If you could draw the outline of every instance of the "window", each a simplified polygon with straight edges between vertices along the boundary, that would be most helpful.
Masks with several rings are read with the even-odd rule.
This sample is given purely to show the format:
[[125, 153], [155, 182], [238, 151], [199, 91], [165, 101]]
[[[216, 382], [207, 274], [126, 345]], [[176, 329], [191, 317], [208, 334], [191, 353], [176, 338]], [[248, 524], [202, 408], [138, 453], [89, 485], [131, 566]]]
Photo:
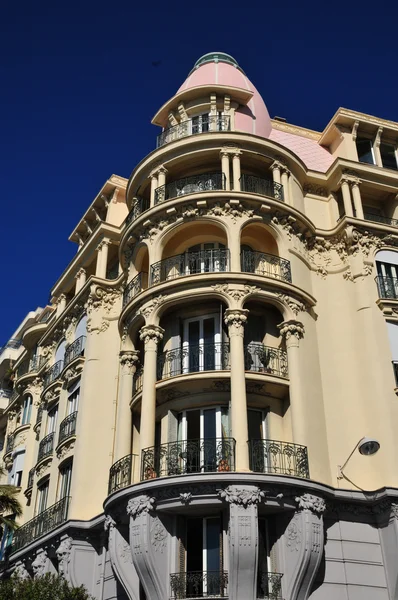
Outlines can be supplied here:
[[56, 352], [55, 358], [55, 362], [54, 364], [60, 361], [62, 361], [64, 360], [66, 345], [66, 341], [64, 340], [62, 340], [58, 346]]
[[72, 460], [63, 467], [60, 470], [59, 488], [58, 501], [70, 495], [71, 480], [72, 472]]
[[227, 269], [227, 252], [224, 244], [218, 243], [202, 243], [188, 248], [186, 252], [186, 274], [193, 274], [211, 272], [225, 272]]
[[191, 120], [192, 134], [202, 133], [210, 131], [222, 131], [227, 129], [226, 123], [226, 119], [222, 119], [222, 112], [218, 111], [217, 115], [211, 115], [208, 113], [204, 113], [200, 115], [193, 116]]
[[9, 479], [9, 483], [20, 488], [22, 479], [24, 465], [25, 455], [25, 450], [16, 454], [13, 459], [13, 465], [10, 474]]
[[275, 577], [269, 577], [269, 574], [273, 571], [271, 563], [271, 556], [273, 552], [273, 547], [277, 538], [275, 524], [275, 519], [269, 518], [258, 518], [258, 561], [257, 584], [257, 598], [280, 598], [280, 581]]
[[33, 399], [31, 395], [27, 395], [24, 400], [22, 410], [22, 421], [21, 423], [22, 425], [30, 423]]
[[371, 164], [375, 164], [375, 160], [372, 140], [367, 138], [359, 138], [359, 136], [356, 140], [356, 145], [358, 154], [358, 158], [359, 162]]
[[37, 497], [36, 510], [36, 514], [39, 514], [46, 510], [47, 506], [48, 495], [49, 485], [49, 479], [42, 484], [38, 487]]
[[183, 347], [184, 351], [183, 366], [183, 372], [186, 373], [208, 370], [222, 369], [222, 355], [220, 316], [218, 315], [208, 315], [184, 320], [184, 336]]
[[58, 412], [58, 405], [55, 406], [55, 407], [51, 409], [48, 413], [47, 422], [47, 435], [56, 431]]
[[67, 416], [70, 415], [78, 410], [78, 406], [80, 393], [80, 379], [72, 385], [72, 386], [68, 388], [68, 393], [67, 412]]
[[394, 145], [386, 143], [380, 143], [380, 152], [382, 160], [383, 167], [391, 169], [397, 170], [397, 164], [396, 149]]

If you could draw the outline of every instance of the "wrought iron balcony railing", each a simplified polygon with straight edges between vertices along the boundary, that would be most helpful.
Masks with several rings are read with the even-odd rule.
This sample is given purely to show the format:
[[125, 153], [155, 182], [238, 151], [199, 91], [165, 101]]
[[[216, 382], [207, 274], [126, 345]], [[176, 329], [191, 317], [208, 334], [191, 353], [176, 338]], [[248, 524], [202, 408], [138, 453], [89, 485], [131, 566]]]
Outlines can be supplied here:
[[171, 600], [183, 600], [193, 598], [197, 599], [214, 598], [228, 598], [228, 573], [224, 571], [195, 571], [197, 572], [176, 573], [170, 574]]
[[398, 361], [392, 361], [394, 372], [395, 377], [396, 387], [398, 387]]
[[58, 379], [63, 369], [64, 362], [61, 360], [57, 362], [46, 372], [44, 379], [43, 388], [45, 388]]
[[22, 342], [22, 340], [12, 339], [10, 339], [4, 346], [0, 347], [0, 354], [7, 349], [17, 349], [21, 346]]
[[133, 396], [141, 391], [142, 391], [143, 380], [143, 376], [144, 370], [143, 365], [138, 365], [137, 368], [133, 378]]
[[151, 265], [150, 276], [150, 281], [151, 285], [189, 275], [205, 273], [221, 272], [225, 272], [229, 271], [229, 249], [222, 248], [210, 249], [188, 252], [170, 257], [157, 262]]
[[12, 553], [18, 550], [59, 526], [67, 520], [70, 501], [70, 497], [66, 497], [39, 514], [24, 525], [17, 529], [14, 535], [12, 543]]
[[245, 370], [254, 372], [265, 373], [287, 378], [288, 374], [287, 352], [280, 348], [269, 347], [257, 342], [252, 342], [249, 344], [244, 346], [244, 350]]
[[35, 470], [35, 467], [31, 468], [28, 475], [27, 489], [29, 489], [33, 487]]
[[157, 148], [176, 140], [193, 135], [203, 133], [227, 131], [230, 130], [230, 116], [208, 115], [206, 118], [203, 114], [200, 126], [190, 119], [182, 122], [177, 125], [164, 130], [161, 134], [157, 136]]
[[128, 455], [122, 458], [117, 461], [111, 466], [109, 474], [108, 489], [108, 495], [118, 490], [129, 486], [132, 482], [132, 478], [133, 468], [136, 456], [137, 455]]
[[14, 446], [14, 436], [12, 435], [8, 435], [7, 437], [5, 450], [5, 454], [7, 454], [11, 452], [13, 450]]
[[127, 284], [123, 292], [123, 308], [138, 294], [143, 290], [144, 283], [147, 278], [147, 273], [143, 272], [140, 272]]
[[159, 186], [155, 191], [155, 204], [174, 198], [189, 194], [219, 190], [225, 190], [225, 177], [223, 173], [217, 172], [212, 172], [188, 177], [178, 180], [170, 182], [162, 186]]
[[63, 368], [65, 367], [76, 358], [83, 355], [86, 341], [86, 336], [81, 336], [72, 343], [66, 347], [64, 358], [64, 363]]
[[218, 343], [207, 343], [195, 345], [191, 344], [163, 352], [158, 355], [157, 362], [157, 379], [160, 380], [178, 375], [204, 371], [221, 370], [230, 370], [230, 362], [229, 343], [220, 342]]
[[290, 261], [271, 254], [248, 250], [243, 250], [241, 253], [241, 268], [242, 272], [251, 273], [283, 280], [291, 283], [292, 279], [291, 274], [291, 268]]
[[16, 374], [17, 378], [23, 377], [22, 376], [32, 372], [36, 372], [38, 370], [39, 362], [38, 358], [36, 357], [31, 358], [33, 359], [27, 359], [22, 362], [19, 366]]
[[281, 581], [283, 574], [271, 572], [263, 571], [259, 571], [257, 581], [257, 599], [266, 600], [281, 600], [282, 596]]
[[59, 432], [58, 444], [59, 444], [66, 439], [70, 437], [75, 435], [76, 431], [77, 411], [70, 414], [61, 422]]
[[398, 299], [398, 278], [395, 278], [387, 276], [378, 275], [375, 279], [378, 289], [379, 297], [385, 299]]
[[14, 387], [9, 398], [9, 404], [11, 404], [19, 395], [19, 393], [16, 387]]
[[44, 458], [51, 455], [53, 453], [54, 447], [54, 438], [55, 436], [54, 431], [46, 436], [40, 441], [38, 454], [38, 458], [37, 460], [38, 462]]
[[133, 203], [130, 211], [128, 215], [125, 220], [125, 225], [126, 227], [138, 217], [142, 213], [149, 209], [149, 203], [146, 199], [142, 198], [136, 198]]
[[235, 440], [231, 438], [211, 438], [207, 439], [196, 439], [171, 442], [154, 447], [147, 448], [142, 450], [141, 479], [145, 480], [165, 476], [207, 472], [226, 472], [235, 470]]
[[250, 469], [255, 472], [274, 474], [282, 474], [296, 477], [309, 478], [309, 469], [307, 447], [300, 445], [287, 442], [265, 439], [248, 440], [249, 448]]
[[242, 174], [240, 180], [241, 187], [241, 191], [258, 194], [270, 197], [280, 201], [284, 201], [284, 193], [282, 185], [271, 180], [265, 179], [250, 175]]
[[398, 226], [398, 220], [396, 219], [370, 213], [365, 213], [364, 216], [365, 220], [381, 223], [389, 225], [396, 227]]

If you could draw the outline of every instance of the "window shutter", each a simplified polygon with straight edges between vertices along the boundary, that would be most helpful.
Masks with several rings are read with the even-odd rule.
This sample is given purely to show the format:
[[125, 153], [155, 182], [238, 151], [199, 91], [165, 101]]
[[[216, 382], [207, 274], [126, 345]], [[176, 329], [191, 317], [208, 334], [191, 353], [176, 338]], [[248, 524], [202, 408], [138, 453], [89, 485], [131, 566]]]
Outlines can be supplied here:
[[178, 415], [175, 411], [169, 410], [168, 413], [168, 443], [177, 441], [178, 429]]

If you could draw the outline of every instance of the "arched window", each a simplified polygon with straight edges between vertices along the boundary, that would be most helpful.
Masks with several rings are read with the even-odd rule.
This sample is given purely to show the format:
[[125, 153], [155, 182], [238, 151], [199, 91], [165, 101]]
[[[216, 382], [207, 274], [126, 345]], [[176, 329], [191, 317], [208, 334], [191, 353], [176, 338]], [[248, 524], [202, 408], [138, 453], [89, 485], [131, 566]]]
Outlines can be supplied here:
[[398, 299], [398, 253], [390, 250], [384, 250], [377, 253], [376, 257], [377, 281], [379, 292], [379, 296], [382, 298], [387, 298]]
[[56, 351], [55, 359], [55, 363], [59, 362], [64, 360], [66, 346], [66, 342], [64, 338], [59, 344]]
[[84, 315], [79, 321], [76, 327], [75, 334], [75, 340], [83, 336], [86, 336], [87, 330], [87, 315]]

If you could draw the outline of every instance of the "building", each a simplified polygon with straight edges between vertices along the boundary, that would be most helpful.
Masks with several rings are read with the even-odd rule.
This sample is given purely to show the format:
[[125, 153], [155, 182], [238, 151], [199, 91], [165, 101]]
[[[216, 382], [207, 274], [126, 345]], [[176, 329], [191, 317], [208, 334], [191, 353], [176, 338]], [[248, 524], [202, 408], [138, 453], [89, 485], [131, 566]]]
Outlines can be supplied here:
[[154, 600], [221, 597], [236, 600], [392, 599], [397, 597], [398, 503], [397, 381], [394, 366], [398, 360], [398, 202], [397, 123], [340, 108], [322, 133], [271, 118], [260, 94], [231, 55], [212, 52], [199, 59], [178, 92], [159, 109], [152, 122], [161, 128], [155, 149], [135, 167], [129, 180], [113, 175], [102, 188], [71, 235], [79, 250], [53, 287], [51, 304], [24, 331], [12, 396], [3, 414], [8, 417], [2, 459], [12, 474], [25, 451], [23, 467], [18, 476], [24, 507], [23, 525], [12, 538], [6, 568], [27, 577], [58, 571], [74, 584], [84, 583], [97, 600]]

